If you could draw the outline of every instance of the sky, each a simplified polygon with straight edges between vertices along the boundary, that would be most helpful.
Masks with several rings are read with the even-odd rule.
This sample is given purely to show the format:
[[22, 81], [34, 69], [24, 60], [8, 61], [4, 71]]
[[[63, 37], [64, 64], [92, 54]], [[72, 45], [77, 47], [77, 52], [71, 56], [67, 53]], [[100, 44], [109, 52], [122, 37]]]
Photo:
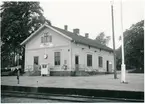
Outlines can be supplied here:
[[[94, 39], [95, 39], [98, 34], [102, 32], [104, 32], [106, 36], [111, 36], [111, 40], [109, 42], [108, 46], [112, 48], [113, 48], [112, 33], [112, 28], [111, 9], [111, 1], [113, 1], [114, 24], [115, 40], [115, 45], [116, 49], [121, 45], [121, 41], [119, 41], [119, 37], [121, 34], [121, 10], [120, 8], [121, 0], [43, 0], [39, 0], [40, 4], [40, 5], [44, 11], [43, 10], [43, 14], [46, 18], [47, 19], [51, 21], [52, 25], [64, 29], [64, 25], [68, 25], [68, 30], [72, 32], [74, 28], [79, 28], [80, 30], [80, 35], [84, 36], [86, 34], [84, 33], [89, 33], [89, 38]], [[144, 19], [145, 0], [122, 0], [122, 7], [123, 31], [124, 31], [130, 27], [131, 25], [136, 23]]]
[[[68, 29], [69, 31], [73, 31], [74, 28], [79, 28], [80, 30], [80, 35], [83, 35], [83, 37], [85, 33], [89, 33], [89, 38], [94, 39], [95, 39], [97, 35], [101, 32], [104, 32], [106, 36], [111, 36], [111, 39], [108, 45], [108, 46], [112, 48], [113, 47], [112, 36], [112, 29], [111, 10], [111, 5], [110, 1], [112, 0], [49, 0], [47, 1], [40, 1], [40, 5], [43, 9], [44, 11], [44, 15], [47, 19], [51, 21], [52, 25], [62, 28], [64, 28], [64, 25], [68, 25]], [[145, 4], [144, 0], [123, 0], [122, 3], [122, 7], [123, 27], [123, 31], [124, 31], [130, 27], [131, 25], [136, 23], [144, 19], [144, 8]], [[121, 11], [120, 7], [121, 1], [119, 0], [114, 0], [113, 3], [114, 22], [115, 38], [115, 45], [117, 49], [121, 44], [121, 41], [119, 41], [119, 37], [121, 34]]]

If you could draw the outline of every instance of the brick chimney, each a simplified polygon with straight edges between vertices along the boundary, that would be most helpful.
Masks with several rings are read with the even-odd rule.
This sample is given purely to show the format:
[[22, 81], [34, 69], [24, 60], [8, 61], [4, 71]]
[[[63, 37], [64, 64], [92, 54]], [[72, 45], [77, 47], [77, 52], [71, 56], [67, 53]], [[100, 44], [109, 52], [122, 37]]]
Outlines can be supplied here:
[[66, 25], [64, 25], [64, 30], [66, 30], [67, 32], [68, 26]]
[[89, 33], [85, 33], [85, 37], [88, 38], [89, 38]]
[[73, 29], [73, 33], [77, 35], [79, 35], [79, 29], [77, 28], [75, 29]]

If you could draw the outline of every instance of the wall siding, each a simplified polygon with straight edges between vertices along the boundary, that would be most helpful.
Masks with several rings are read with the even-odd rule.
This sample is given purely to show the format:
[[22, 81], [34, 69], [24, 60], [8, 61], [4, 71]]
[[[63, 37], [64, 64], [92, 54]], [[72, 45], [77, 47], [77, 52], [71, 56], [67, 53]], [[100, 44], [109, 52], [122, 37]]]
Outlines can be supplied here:
[[[25, 70], [29, 65], [32, 66], [33, 64], [33, 57], [35, 56], [39, 56], [39, 64], [45, 63], [49, 63], [56, 68], [53, 69], [56, 71], [63, 71], [62, 66], [64, 64], [64, 60], [67, 60], [67, 65], [70, 66], [69, 59], [69, 53], [71, 52], [67, 50], [70, 49], [70, 41], [64, 37], [57, 33], [52, 30], [49, 29], [49, 28], [45, 28], [43, 29], [26, 44], [25, 55]], [[41, 37], [44, 32], [45, 32], [48, 31], [52, 34], [52, 42], [54, 46], [55, 47], [48, 48], [50, 47], [45, 48], [40, 46], [41, 44]], [[54, 52], [61, 52], [61, 65], [59, 66], [54, 66]], [[44, 59], [45, 50], [46, 48], [46, 53], [48, 54], [48, 58], [46, 59]]]
[[[113, 71], [114, 69], [114, 65], [113, 67], [114, 63], [114, 59], [112, 51], [111, 53], [103, 50], [100, 51], [100, 49], [95, 49], [97, 48], [90, 47], [90, 50], [89, 47], [81, 44], [72, 43], [73, 51], [72, 50], [73, 55], [72, 56], [72, 60], [73, 62], [72, 63], [74, 68], [75, 60], [75, 55], [79, 55], [79, 64], [87, 66], [87, 54], [91, 54], [92, 56], [92, 67], [88, 67], [94, 69], [98, 69], [98, 70], [103, 72], [106, 71], [107, 71], [106, 62], [108, 59], [112, 64], [112, 69], [108, 71]], [[98, 60], [99, 62], [98, 57], [101, 56], [103, 57], [103, 67], [99, 67], [98, 64]], [[82, 49], [83, 48], [85, 49]]]
[[[88, 67], [92, 69], [96, 69], [100, 71], [101, 72], [106, 72], [106, 61], [109, 60], [112, 64], [112, 69], [108, 71], [113, 71], [114, 69], [114, 62], [113, 53], [112, 53], [102, 50], [91, 47], [89, 48], [88, 46], [80, 44], [76, 44], [72, 42], [66, 38], [52, 30], [48, 28], [45, 28], [40, 31], [26, 44], [25, 49], [25, 70], [29, 65], [32, 66], [34, 62], [33, 56], [39, 56], [39, 64], [45, 63], [49, 63], [55, 68], [51, 71], [59, 71], [57, 72], [64, 71], [74, 71], [75, 65], [75, 55], [78, 55], [79, 57], [79, 64], [81, 64], [83, 66], [87, 66], [87, 54], [91, 54], [92, 56], [92, 67]], [[44, 59], [45, 48], [40, 47], [41, 43], [41, 37], [44, 32], [45, 32], [48, 31], [52, 34], [52, 42], [54, 45], [54, 47], [49, 48], [48, 46], [46, 49], [46, 53], [48, 54], [48, 58], [46, 59]], [[55, 66], [54, 63], [54, 52], [60, 52], [61, 54], [61, 61], [60, 66]], [[98, 65], [98, 57], [101, 56], [103, 57], [103, 66], [101, 69]], [[68, 69], [66, 70], [62, 69], [63, 63], [64, 65], [64, 60], [68, 61], [67, 62]], [[81, 49], [84, 48], [84, 50]]]

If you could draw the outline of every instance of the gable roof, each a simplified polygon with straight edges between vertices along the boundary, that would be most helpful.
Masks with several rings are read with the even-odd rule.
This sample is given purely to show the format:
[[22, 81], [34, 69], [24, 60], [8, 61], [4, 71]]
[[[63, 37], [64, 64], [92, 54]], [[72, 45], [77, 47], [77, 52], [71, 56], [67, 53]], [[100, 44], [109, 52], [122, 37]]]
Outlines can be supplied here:
[[67, 38], [71, 40], [73, 40], [78, 43], [91, 46], [92, 47], [108, 51], [112, 52], [113, 50], [110, 48], [104, 45], [100, 44], [97, 40], [93, 40], [82, 36], [81, 35], [77, 35], [72, 32], [68, 31], [65, 30], [54, 26], [49, 26], [46, 24], [43, 25], [37, 30], [26, 39], [20, 44], [23, 45], [24, 44], [28, 41], [38, 32], [44, 27], [46, 26], [47, 27], [62, 35]]
[[73, 40], [71, 38], [57, 30], [53, 28], [53, 27], [46, 24], [43, 24], [42, 26], [33, 33], [23, 41], [20, 45], [24, 45], [25, 44], [34, 36], [42, 29], [45, 27], [47, 27], [53, 30], [63, 36], [71, 40]]
[[95, 48], [98, 48], [104, 50], [113, 52], [111, 51], [114, 51], [110, 48], [106, 46], [101, 44], [96, 40], [90, 39], [80, 35], [77, 35], [72, 32], [67, 31], [63, 29], [57, 28], [59, 27], [52, 26], [53, 28], [68, 36], [72, 38], [74, 41], [75, 39], [75, 42], [86, 45], [89, 45]]

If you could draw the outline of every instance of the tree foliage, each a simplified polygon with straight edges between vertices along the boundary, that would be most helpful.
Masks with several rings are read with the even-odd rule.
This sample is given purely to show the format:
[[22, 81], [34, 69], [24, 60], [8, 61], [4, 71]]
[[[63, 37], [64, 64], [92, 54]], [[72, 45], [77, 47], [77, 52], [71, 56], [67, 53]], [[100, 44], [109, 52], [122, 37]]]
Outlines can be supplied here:
[[18, 53], [24, 56], [24, 55], [22, 52], [25, 50], [21, 48], [20, 43], [43, 24], [46, 22], [51, 26], [50, 21], [46, 20], [46, 19], [43, 15], [43, 9], [40, 7], [39, 2], [3, 2], [3, 4], [1, 6], [1, 39], [3, 44], [2, 45], [1, 49], [2, 61], [2, 65], [6, 66], [12, 64], [10, 63], [9, 62], [11, 57], [14, 61], [14, 56]]
[[[144, 64], [144, 22], [143, 20], [133, 25], [127, 30], [124, 33], [124, 44], [125, 58], [125, 62], [128, 68], [135, 67], [135, 68], [143, 70]], [[120, 63], [121, 59], [121, 46], [117, 51], [117, 57], [118, 61], [117, 64], [120, 65], [121, 61]]]
[[96, 40], [100, 43], [104, 45], [107, 45], [108, 44], [110, 40], [110, 36], [105, 36], [104, 32], [101, 32], [96, 38]]

